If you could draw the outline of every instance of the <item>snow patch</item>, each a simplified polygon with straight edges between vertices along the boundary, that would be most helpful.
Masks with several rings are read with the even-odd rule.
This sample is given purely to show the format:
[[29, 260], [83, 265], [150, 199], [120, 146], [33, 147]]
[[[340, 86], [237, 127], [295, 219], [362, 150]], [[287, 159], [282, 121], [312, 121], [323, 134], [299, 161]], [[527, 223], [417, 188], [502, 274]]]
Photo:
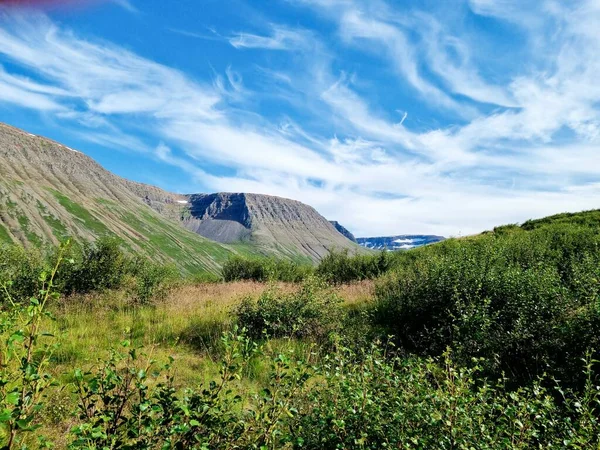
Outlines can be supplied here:
[[397, 239], [393, 241], [394, 243], [403, 244], [409, 243], [409, 244], [413, 242], [413, 239]]
[[177, 203], [182, 204], [188, 204], [188, 201], [184, 200], [177, 200]]
[[77, 153], [81, 153], [82, 152], [73, 149], [69, 147], [62, 145], [61, 145], [62, 147], [67, 149], [73, 152]]

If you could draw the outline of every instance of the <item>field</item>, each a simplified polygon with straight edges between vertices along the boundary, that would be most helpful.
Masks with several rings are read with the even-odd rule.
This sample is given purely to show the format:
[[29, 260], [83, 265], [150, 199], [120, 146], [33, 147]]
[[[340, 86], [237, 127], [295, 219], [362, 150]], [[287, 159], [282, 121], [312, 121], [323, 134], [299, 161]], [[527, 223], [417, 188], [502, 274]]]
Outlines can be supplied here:
[[0, 392], [2, 434], [6, 448], [40, 448], [51, 444], [58, 448], [190, 448], [325, 449], [432, 448], [436, 449], [597, 448], [599, 444], [600, 385], [597, 359], [600, 346], [600, 230], [592, 212], [494, 229], [478, 236], [454, 240], [403, 253], [352, 256], [334, 253], [315, 268], [277, 260], [232, 258], [223, 269], [223, 280], [201, 281], [179, 277], [175, 270], [127, 256], [113, 240], [86, 247], [55, 249], [44, 254], [5, 247], [2, 251], [2, 358]]

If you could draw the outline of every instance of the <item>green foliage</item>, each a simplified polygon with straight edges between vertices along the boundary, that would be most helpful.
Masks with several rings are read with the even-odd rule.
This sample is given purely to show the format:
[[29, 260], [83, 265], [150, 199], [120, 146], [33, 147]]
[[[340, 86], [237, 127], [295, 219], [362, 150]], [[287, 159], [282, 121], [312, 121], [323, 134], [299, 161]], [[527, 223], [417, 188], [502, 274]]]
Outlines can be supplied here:
[[1, 223], [0, 224], [0, 245], [4, 244], [5, 243], [11, 243], [12, 239], [8, 231], [5, 226]]
[[147, 304], [152, 300], [156, 301], [164, 299], [173, 285], [180, 277], [176, 267], [169, 265], [156, 264], [142, 258], [137, 258], [131, 264], [129, 268], [130, 273], [134, 277], [132, 289], [129, 290], [130, 296], [140, 304]]
[[[35, 295], [39, 288], [39, 275], [50, 265], [37, 249], [27, 250], [20, 246], [16, 245], [9, 246], [0, 246], [0, 285], [10, 283], [11, 287], [10, 292], [13, 299], [19, 302], [28, 300], [31, 295]], [[0, 299], [3, 304], [9, 301], [5, 291], [0, 291]]]
[[526, 221], [521, 227], [525, 230], [532, 230], [549, 225], [573, 225], [597, 228], [600, 224], [600, 210], [592, 210], [575, 213], [563, 213], [539, 219]]
[[[26, 436], [39, 428], [38, 417], [45, 400], [47, 390], [54, 382], [53, 377], [47, 372], [51, 356], [56, 347], [47, 340], [52, 337], [41, 328], [43, 317], [52, 317], [46, 310], [46, 305], [49, 300], [58, 298], [54, 290], [54, 279], [62, 258], [60, 253], [56, 263], [50, 274], [43, 272], [39, 275], [40, 290], [26, 302], [21, 303], [10, 294], [11, 282], [4, 282], [2, 288], [10, 307], [0, 310], [0, 424], [2, 448], [10, 449], [19, 447], [23, 449]], [[45, 441], [40, 438], [39, 447], [45, 447]]]
[[309, 337], [321, 342], [340, 327], [342, 319], [341, 299], [322, 281], [316, 278], [308, 278], [296, 292], [285, 293], [275, 288], [269, 289], [260, 296], [257, 301], [247, 298], [241, 303], [236, 312], [239, 325], [247, 329], [250, 336], [257, 338], [265, 334], [273, 338], [286, 337], [305, 338]]
[[318, 371], [320, 382], [308, 391], [292, 429], [301, 436], [302, 448], [313, 449], [343, 449], [352, 448], [369, 449], [392, 448], [421, 449], [494, 449], [563, 448], [597, 448], [599, 443], [598, 430], [599, 387], [589, 382], [583, 395], [565, 394], [562, 404], [555, 400], [557, 392], [544, 387], [544, 383], [537, 381], [531, 386], [512, 391], [506, 388], [505, 379], [494, 382], [481, 378], [481, 369], [476, 365], [471, 368], [462, 368], [454, 363], [448, 353], [437, 359], [408, 359], [388, 355], [389, 348], [374, 344], [371, 349], [358, 354], [345, 348], [327, 357]]
[[350, 256], [347, 251], [338, 253], [332, 252], [322, 259], [316, 270], [317, 275], [330, 282], [335, 283], [345, 283], [367, 279], [374, 279], [387, 272], [390, 268], [394, 257], [392, 253], [383, 251], [376, 255], [358, 255]]
[[249, 280], [262, 282], [270, 281], [298, 282], [304, 279], [312, 273], [312, 267], [308, 265], [302, 265], [295, 262], [284, 260], [280, 260], [273, 258], [246, 258], [235, 256], [226, 261], [221, 272], [224, 281], [228, 282], [232, 281]]
[[[119, 239], [104, 236], [93, 243], [87, 243], [82, 246], [71, 244], [67, 247], [61, 247], [53, 250], [44, 255], [37, 249], [25, 249], [20, 246], [0, 246], [0, 283], [11, 282], [11, 296], [19, 301], [27, 300], [31, 294], [39, 289], [39, 274], [51, 267], [58, 254], [62, 254], [66, 261], [59, 268], [54, 281], [54, 289], [67, 295], [88, 293], [113, 289], [126, 289], [131, 300], [138, 303], [147, 303], [152, 300], [159, 300], [165, 297], [175, 282], [180, 279], [178, 271], [172, 266], [154, 263], [146, 259], [139, 257], [132, 259], [123, 251]], [[0, 301], [4, 302], [8, 300], [5, 293], [0, 290]]]
[[68, 294], [77, 293], [86, 293], [97, 290], [112, 289], [121, 286], [123, 280], [129, 269], [130, 262], [120, 247], [120, 242], [117, 238], [106, 237], [98, 239], [94, 244], [88, 243], [84, 244], [83, 248], [74, 255], [75, 264], [66, 267], [59, 274], [59, 278], [62, 283], [64, 292]]
[[527, 382], [548, 371], [574, 386], [582, 381], [576, 364], [590, 348], [600, 348], [600, 310], [598, 306], [600, 270], [600, 235], [597, 229], [567, 225], [553, 225], [527, 232], [500, 232], [459, 240], [452, 240], [411, 253], [415, 256], [405, 260], [377, 286], [377, 318], [398, 340], [404, 350], [423, 355], [440, 355], [450, 346], [459, 360], [466, 363], [473, 357], [485, 357], [487, 372], [498, 375], [503, 371], [510, 374], [513, 382]]
[[[236, 328], [223, 334], [218, 376], [200, 386], [179, 389], [171, 368], [173, 359], [162, 365], [126, 340], [106, 358], [99, 358], [97, 368], [74, 371], [69, 385], [48, 375], [48, 363], [55, 346], [45, 343], [41, 326], [47, 301], [56, 297], [51, 291], [56, 267], [48, 277], [41, 275], [40, 280], [44, 285], [39, 298], [4, 309], [1, 316], [0, 415], [4, 448], [50, 447], [51, 443], [39, 436], [43, 401], [54, 382], [74, 391], [78, 413], [64, 439], [70, 449], [210, 449], [233, 448], [258, 449], [306, 449], [310, 450], [404, 448], [458, 449], [598, 448], [599, 442], [600, 387], [594, 380], [595, 361], [587, 356], [582, 389], [578, 392], [560, 388], [560, 383], [545, 379], [536, 380], [529, 386], [511, 390], [503, 378], [493, 382], [483, 377], [482, 360], [478, 360], [469, 368], [457, 365], [448, 351], [439, 358], [405, 358], [395, 353], [393, 345], [376, 342], [360, 351], [338, 346], [323, 352], [313, 345], [306, 352], [277, 348], [270, 340], [258, 346], [245, 332]], [[240, 384], [259, 360], [262, 365], [261, 383], [252, 389]], [[61, 417], [72, 409], [62, 403], [55, 413]], [[305, 292], [320, 292], [320, 288], [306, 285]], [[297, 296], [311, 302], [311, 295], [304, 293]]]

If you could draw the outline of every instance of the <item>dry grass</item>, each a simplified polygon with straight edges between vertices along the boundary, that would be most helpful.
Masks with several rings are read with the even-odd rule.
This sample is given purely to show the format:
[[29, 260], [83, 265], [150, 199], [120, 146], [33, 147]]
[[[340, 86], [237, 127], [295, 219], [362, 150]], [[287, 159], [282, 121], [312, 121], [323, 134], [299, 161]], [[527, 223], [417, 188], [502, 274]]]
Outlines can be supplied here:
[[[123, 339], [130, 339], [136, 345], [143, 346], [146, 353], [151, 353], [152, 358], [165, 363], [169, 357], [174, 358], [173, 373], [178, 386], [197, 386], [218, 377], [222, 333], [231, 328], [235, 308], [244, 297], [256, 297], [274, 285], [252, 282], [233, 282], [229, 283], [185, 285], [174, 288], [162, 302], [147, 306], [133, 305], [124, 291], [119, 291], [66, 298], [52, 308], [57, 321], [47, 323], [47, 327], [61, 342], [55, 356], [54, 375], [60, 378], [62, 386], [69, 386], [75, 368], [90, 369], [98, 366]], [[76, 422], [69, 414], [62, 412], [61, 408], [72, 410], [75, 404], [71, 388], [67, 388], [52, 393], [48, 408], [44, 415], [49, 419], [43, 424], [46, 432], [57, 444], [59, 448], [63, 448], [67, 429]], [[369, 300], [373, 292], [373, 282], [361, 282], [335, 287], [336, 291], [349, 307]], [[267, 361], [256, 360], [239, 389], [253, 389], [260, 384]], [[309, 352], [310, 348], [305, 343], [286, 340], [275, 340], [268, 343], [274, 353], [290, 347], [302, 352]], [[289, 283], [277, 283], [276, 287], [288, 293], [300, 286]], [[55, 416], [60, 420], [52, 421]]]
[[[185, 285], [173, 289], [165, 300], [151, 306], [132, 305], [125, 292], [119, 291], [75, 297], [63, 300], [55, 309], [56, 323], [49, 324], [62, 341], [57, 356], [57, 371], [71, 370], [77, 366], [88, 366], [107, 356], [110, 349], [125, 338], [132, 340], [135, 344], [153, 348], [156, 356], [166, 358], [170, 355], [176, 358], [176, 370], [181, 371], [184, 381], [195, 382], [205, 380], [207, 372], [212, 375], [211, 362], [218, 356], [221, 333], [231, 328], [235, 306], [246, 296], [256, 297], [272, 286], [266, 283], [246, 282], [228, 283]], [[340, 286], [335, 288], [348, 306], [368, 301], [372, 294], [373, 282], [361, 282]], [[277, 288], [289, 292], [297, 289], [299, 285], [278, 283]]]

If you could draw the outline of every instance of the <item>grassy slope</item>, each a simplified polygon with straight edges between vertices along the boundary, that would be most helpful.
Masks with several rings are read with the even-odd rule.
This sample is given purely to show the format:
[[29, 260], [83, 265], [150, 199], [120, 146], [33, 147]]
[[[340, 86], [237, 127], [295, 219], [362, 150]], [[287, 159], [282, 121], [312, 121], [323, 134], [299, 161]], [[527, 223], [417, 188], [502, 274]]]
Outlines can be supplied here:
[[117, 236], [122, 239], [125, 247], [131, 252], [145, 254], [156, 262], [173, 263], [183, 272], [188, 274], [209, 273], [217, 273], [224, 262], [233, 254], [250, 255], [256, 252], [251, 246], [226, 246], [206, 239], [181, 227], [177, 223], [172, 222], [145, 205], [121, 205], [107, 199], [96, 199], [84, 204], [71, 198], [55, 189], [47, 188], [33, 199], [27, 197], [19, 184], [5, 184], [4, 189], [11, 193], [0, 200], [0, 243], [20, 242], [26, 245], [41, 247], [71, 238], [81, 241], [88, 240], [103, 236]]

